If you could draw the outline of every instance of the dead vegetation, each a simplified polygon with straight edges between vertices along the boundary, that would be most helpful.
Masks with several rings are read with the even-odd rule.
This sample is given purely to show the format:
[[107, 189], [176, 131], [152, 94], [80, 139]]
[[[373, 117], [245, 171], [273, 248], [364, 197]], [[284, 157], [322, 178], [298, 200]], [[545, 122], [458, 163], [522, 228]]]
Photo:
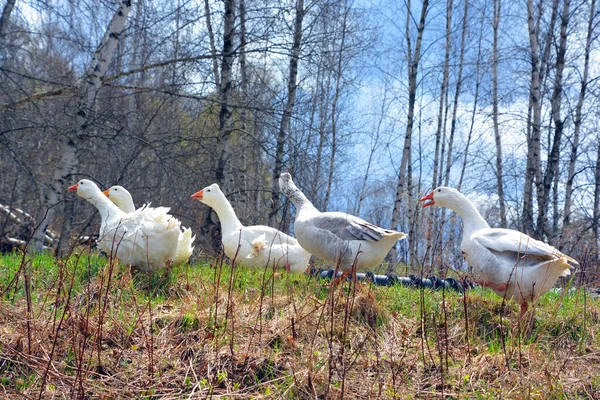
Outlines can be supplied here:
[[51, 257], [21, 258], [15, 255], [2, 258], [0, 321], [0, 390], [3, 398], [297, 398], [301, 399], [442, 398], [596, 398], [600, 396], [599, 303], [580, 290], [568, 295], [548, 294], [537, 303], [535, 321], [526, 328], [519, 325], [517, 308], [484, 291], [469, 291], [464, 308], [462, 295], [404, 288], [346, 284], [331, 292], [328, 284], [306, 277], [270, 271], [252, 271], [215, 262], [175, 269], [171, 276], [148, 277], [96, 256], [54, 261]]

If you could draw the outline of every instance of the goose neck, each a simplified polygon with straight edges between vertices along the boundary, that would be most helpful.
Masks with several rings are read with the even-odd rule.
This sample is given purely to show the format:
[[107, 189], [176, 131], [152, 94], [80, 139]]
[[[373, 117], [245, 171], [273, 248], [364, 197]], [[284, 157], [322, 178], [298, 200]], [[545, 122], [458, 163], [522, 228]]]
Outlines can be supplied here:
[[222, 201], [212, 206], [219, 218], [222, 228], [222, 232], [230, 232], [239, 229], [243, 227], [229, 201], [225, 198], [223, 198]]
[[104, 194], [100, 193], [94, 193], [89, 197], [85, 197], [85, 199], [97, 208], [100, 214], [103, 221], [105, 221], [112, 216], [124, 213], [111, 201]]
[[135, 211], [135, 208], [132, 197], [128, 192], [125, 200], [124, 198], [124, 200], [122, 206], [122, 210], [126, 213], [131, 213]]
[[469, 236], [471, 233], [480, 229], [489, 228], [489, 225], [481, 215], [473, 203], [467, 198], [461, 195], [460, 197], [452, 201], [451, 208], [463, 220], [464, 230], [464, 237]]
[[304, 193], [297, 188], [294, 189], [289, 197], [292, 202], [298, 210], [304, 210], [317, 211], [316, 207], [312, 203], [304, 194]]

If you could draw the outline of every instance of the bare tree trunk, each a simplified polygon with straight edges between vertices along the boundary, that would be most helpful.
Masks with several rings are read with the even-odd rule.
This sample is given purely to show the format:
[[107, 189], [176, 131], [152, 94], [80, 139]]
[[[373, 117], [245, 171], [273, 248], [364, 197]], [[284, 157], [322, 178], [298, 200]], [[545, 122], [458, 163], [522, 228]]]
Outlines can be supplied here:
[[[399, 224], [401, 204], [405, 189], [405, 172], [410, 159], [412, 134], [414, 119], [414, 112], [416, 100], [417, 82], [417, 77], [421, 54], [422, 39], [428, 10], [429, 0], [424, 0], [422, 6], [421, 13], [417, 29], [417, 36], [414, 53], [412, 52], [412, 48], [410, 36], [411, 14], [410, 9], [410, 0], [407, 1], [406, 33], [408, 64], [408, 75], [409, 87], [407, 123], [403, 151], [399, 170], [398, 171], [398, 181], [392, 214], [391, 229], [398, 229]], [[397, 253], [394, 247], [390, 253], [389, 258], [394, 261]], [[417, 240], [409, 233], [409, 246], [412, 246], [412, 241]], [[411, 260], [412, 264], [416, 260]]]
[[543, 180], [542, 203], [538, 205], [539, 210], [538, 219], [538, 231], [543, 232], [545, 236], [554, 239], [554, 232], [549, 225], [548, 220], [549, 202], [550, 192], [555, 178], [558, 174], [558, 170], [560, 146], [563, 134], [564, 122], [561, 117], [561, 100], [563, 89], [563, 75], [565, 63], [567, 40], [567, 31], [569, 19], [570, 0], [564, 0], [561, 18], [559, 44], [557, 50], [555, 66], [556, 67], [555, 78], [551, 101], [551, 114], [554, 124], [554, 135], [550, 152], [548, 156], [547, 168]]
[[596, 0], [591, 0], [584, 56], [584, 66], [578, 100], [576, 105], [574, 123], [574, 131], [573, 135], [565, 193], [563, 229], [566, 229], [570, 223], [573, 185], [575, 174], [576, 160], [578, 152], [579, 140], [582, 118], [582, 111], [587, 89], [588, 81], [590, 55], [595, 13], [595, 6]]
[[319, 184], [321, 180], [321, 169], [323, 161], [323, 154], [324, 148], [327, 142], [327, 122], [329, 119], [329, 106], [330, 108], [329, 94], [331, 90], [331, 74], [320, 70], [325, 67], [319, 67], [319, 71], [322, 72], [320, 81], [317, 81], [318, 87], [319, 115], [319, 130], [317, 152], [315, 162], [314, 178], [312, 184], [311, 192], [313, 201], [320, 207], [317, 193], [320, 185]]
[[[432, 189], [441, 185], [444, 159], [446, 130], [446, 124], [448, 105], [449, 68], [450, 62], [452, 24], [453, 10], [453, 0], [446, 0], [446, 8], [445, 53], [442, 84], [441, 83], [440, 94], [434, 155], [433, 170]], [[426, 214], [429, 216], [428, 221], [428, 226], [429, 230], [441, 231], [443, 228], [444, 210], [438, 213], [436, 210]], [[436, 242], [432, 244], [433, 236], [429, 234], [428, 239], [427, 248], [430, 249], [434, 246], [441, 245], [442, 234], [435, 236]], [[432, 264], [435, 262], [432, 258]]]
[[15, 4], [16, 0], [7, 0], [0, 18], [0, 48], [4, 48], [4, 40], [9, 23], [10, 17]]
[[540, 236], [533, 223], [533, 183], [536, 182], [538, 205], [540, 202], [543, 191], [542, 182], [540, 152], [542, 95], [541, 90], [541, 85], [550, 51], [556, 17], [557, 0], [553, 0], [552, 13], [541, 59], [539, 55], [539, 44], [538, 37], [540, 28], [541, 12], [540, 10], [536, 18], [533, 0], [527, 0], [528, 20], [528, 30], [530, 42], [531, 72], [531, 80], [528, 113], [527, 136], [527, 164], [525, 176], [522, 222], [522, 230], [535, 238]]
[[453, 0], [446, 0], [446, 29], [445, 33], [446, 43], [442, 82], [440, 90], [440, 98], [437, 123], [433, 171], [432, 187], [435, 188], [438, 184], [438, 173], [441, 177], [441, 166], [439, 166], [440, 160], [444, 155], [440, 156], [440, 148], [444, 123], [444, 113], [445, 105], [447, 102], [447, 96], [449, 76], [449, 71], [451, 44], [452, 21], [453, 11]]
[[[138, 0], [136, 4], [134, 16], [134, 31], [132, 43], [132, 48], [131, 63], [134, 68], [140, 68], [144, 61], [141, 55], [142, 41], [141, 37], [143, 4], [143, 0]], [[134, 93], [129, 98], [129, 108], [128, 119], [132, 116], [135, 118], [134, 127], [134, 131], [137, 124], [136, 112], [137, 114], [137, 107], [136, 103], [137, 97]], [[140, 87], [144, 77], [143, 73], [136, 76], [132, 75], [129, 79], [133, 86]]]
[[467, 28], [468, 26], [469, 0], [465, 0], [463, 16], [459, 61], [459, 67], [456, 85], [453, 102], [453, 109], [452, 113], [447, 158], [444, 184], [448, 186], [451, 167], [451, 161], [453, 145], [453, 141], [456, 129], [458, 106], [459, 97], [462, 89], [464, 60], [465, 49]]
[[[77, 105], [77, 130], [72, 134], [66, 134], [60, 137], [63, 148], [58, 166], [49, 185], [43, 189], [43, 208], [48, 208], [63, 199], [66, 192], [66, 186], [76, 172], [79, 164], [79, 152], [82, 137], [88, 129], [89, 122], [95, 103], [96, 96], [102, 84], [102, 80], [115, 53], [131, 7], [131, 0], [121, 0], [118, 8], [111, 20], [81, 83]], [[50, 207], [46, 219], [41, 224], [33, 239], [33, 246], [36, 251], [41, 251], [43, 246], [43, 240], [46, 229], [54, 220], [56, 209]], [[73, 212], [66, 212], [64, 218], [72, 218]], [[41, 217], [46, 212], [42, 209]], [[66, 227], [71, 225], [67, 222]]]
[[598, 251], [600, 244], [600, 137], [597, 137], [598, 143], [596, 159], [596, 165], [594, 177], [594, 202], [592, 222], [592, 228], [594, 235], [595, 242], [596, 254], [597, 259], [600, 259], [600, 252]]
[[535, 15], [533, 0], [527, 0], [528, 22], [528, 28], [530, 43], [531, 71], [530, 94], [531, 112], [530, 129], [527, 142], [528, 146], [526, 175], [524, 193], [524, 228], [528, 234], [537, 236], [533, 228], [533, 214], [532, 202], [530, 202], [531, 194], [531, 185], [534, 180], [539, 182], [540, 168], [541, 168], [540, 161], [541, 113], [541, 86], [539, 66], [539, 56], [538, 29], [534, 21]]
[[[216, 147], [217, 158], [214, 173], [215, 180], [223, 189], [226, 194], [228, 191], [227, 182], [225, 178], [228, 162], [232, 128], [232, 122], [231, 118], [232, 112], [233, 86], [232, 72], [234, 60], [235, 14], [236, 5], [234, 0], [224, 0], [224, 9], [223, 40], [220, 79], [218, 82], [220, 107], [219, 118], [219, 126]], [[208, 238], [211, 248], [217, 253], [221, 248], [220, 227], [216, 220], [216, 214], [211, 210], [205, 214], [201, 232], [204, 236]], [[213, 61], [217, 54], [213, 51]]]
[[304, 0], [296, 0], [296, 13], [294, 27], [293, 43], [292, 47], [289, 67], [288, 86], [288, 94], [281, 121], [277, 138], [277, 144], [272, 182], [272, 193], [271, 198], [272, 202], [271, 209], [268, 220], [269, 225], [273, 226], [279, 207], [280, 199], [278, 183], [279, 176], [282, 172], [285, 140], [290, 128], [291, 118], [296, 99], [298, 67], [302, 40], [302, 27], [304, 15]]
[[[413, 194], [414, 189], [412, 175], [413, 172], [412, 167], [412, 151], [408, 153], [407, 172], [407, 183], [406, 187], [408, 211], [407, 212], [407, 221], [409, 229], [409, 236], [415, 236], [416, 225], [415, 222], [415, 209], [417, 206], [414, 201]], [[408, 241], [409, 263], [412, 266], [416, 266], [416, 256], [417, 240]], [[397, 257], [397, 249], [398, 243], [393, 248], [394, 252], [392, 260], [393, 262]], [[400, 245], [401, 246], [406, 245], [403, 240]]]
[[[479, 92], [481, 84], [481, 76], [480, 72], [481, 66], [481, 48], [483, 33], [483, 27], [480, 25], [480, 33], [478, 43], [477, 58], [475, 72], [475, 86], [473, 106], [467, 139], [465, 147], [461, 172], [457, 188], [460, 192], [465, 174], [470, 146], [475, 122], [479, 97]], [[483, 18], [481, 23], [483, 26]]]
[[525, 176], [523, 194], [523, 202], [522, 223], [521, 230], [529, 235], [533, 235], [535, 228], [533, 225], [533, 188], [534, 174], [533, 174], [535, 167], [533, 164], [533, 159], [529, 155], [533, 153], [533, 142], [531, 137], [533, 129], [532, 128], [532, 97], [530, 92], [529, 96], [526, 135], [527, 140], [527, 152]]
[[215, 82], [216, 87], [220, 88], [220, 78], [219, 73], [218, 58], [216, 50], [215, 38], [211, 20], [211, 11], [210, 7], [209, 0], [204, 1], [206, 23], [209, 39], [210, 49], [212, 56], [213, 71]]
[[501, 138], [499, 130], [498, 90], [498, 66], [499, 62], [498, 53], [498, 35], [501, 10], [501, 0], [494, 0], [493, 3], [494, 8], [493, 13], [493, 69], [492, 74], [493, 118], [494, 131], [496, 147], [496, 166], [497, 188], [499, 201], [500, 221], [501, 228], [506, 228], [507, 226], [503, 180], [503, 171]]
[[239, 0], [240, 36], [239, 55], [239, 59], [241, 82], [241, 92], [240, 96], [242, 104], [240, 108], [241, 152], [241, 159], [239, 165], [239, 174], [241, 190], [238, 199], [239, 203], [243, 206], [244, 211], [246, 211], [249, 185], [248, 187], [248, 144], [250, 139], [247, 130], [248, 84], [248, 78], [246, 60], [247, 41], [246, 36], [246, 7], [245, 0]]
[[[180, 31], [181, 9], [181, 4], [180, 0], [178, 0], [177, 5], [175, 11], [175, 31], [173, 37], [173, 52], [172, 59], [178, 59], [180, 46]], [[174, 65], [170, 67], [171, 71], [171, 85], [173, 88], [173, 91], [176, 86], [177, 80], [177, 67]]]
[[[305, 143], [305, 154], [310, 154], [313, 136], [315, 130], [315, 116], [319, 107], [318, 99], [319, 89], [319, 83], [321, 80], [321, 66], [319, 62], [317, 66], [317, 71], [315, 80], [316, 84], [314, 86], [311, 90], [311, 105], [309, 121], [308, 126], [308, 132], [307, 139]], [[314, 177], [316, 178], [312, 180], [312, 184], [310, 190], [310, 198], [314, 200], [314, 196], [317, 189], [317, 183], [318, 181], [316, 171], [320, 162], [318, 159], [319, 163], [313, 161], [314, 168], [312, 172]], [[319, 146], [320, 144], [317, 138], [318, 144]]]
[[223, 29], [223, 51], [221, 69], [221, 77], [219, 89], [220, 99], [219, 128], [219, 133], [217, 146], [219, 154], [215, 171], [215, 176], [216, 182], [220, 185], [225, 185], [225, 172], [229, 154], [230, 140], [232, 129], [232, 123], [231, 119], [232, 109], [233, 85], [232, 72], [234, 57], [235, 17], [235, 0], [225, 0], [224, 28]]
[[345, 47], [345, 43], [347, 31], [347, 18], [350, 11], [344, 0], [343, 9], [342, 31], [341, 33], [340, 44], [336, 68], [336, 79], [334, 95], [332, 103], [331, 120], [331, 153], [326, 191], [323, 204], [323, 211], [326, 211], [329, 202], [334, 173], [335, 161], [335, 157], [337, 150], [337, 119], [338, 121], [337, 108], [341, 89], [342, 73], [342, 64]]
[[552, 207], [553, 211], [552, 230], [554, 237], [560, 237], [558, 228], [559, 214], [559, 209], [558, 200], [559, 196], [558, 192], [559, 180], [559, 174], [556, 174], [552, 185]]

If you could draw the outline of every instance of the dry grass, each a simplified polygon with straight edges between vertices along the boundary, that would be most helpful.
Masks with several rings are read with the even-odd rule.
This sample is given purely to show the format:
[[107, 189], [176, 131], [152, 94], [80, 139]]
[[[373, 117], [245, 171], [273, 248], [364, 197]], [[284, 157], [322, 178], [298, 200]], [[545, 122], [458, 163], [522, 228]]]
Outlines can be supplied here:
[[399, 287], [386, 288], [347, 284], [331, 292], [328, 284], [307, 277], [235, 268], [218, 261], [175, 269], [169, 277], [133, 274], [125, 267], [94, 255], [58, 261], [44, 255], [33, 259], [16, 255], [0, 258], [0, 391], [3, 398], [294, 398], [305, 399], [438, 398], [600, 398], [600, 305], [581, 291], [567, 295], [547, 294], [536, 305], [535, 322], [526, 329], [518, 325], [518, 312], [514, 304], [502, 305], [503, 300], [486, 291], [470, 291], [465, 302], [460, 294], [423, 291]]

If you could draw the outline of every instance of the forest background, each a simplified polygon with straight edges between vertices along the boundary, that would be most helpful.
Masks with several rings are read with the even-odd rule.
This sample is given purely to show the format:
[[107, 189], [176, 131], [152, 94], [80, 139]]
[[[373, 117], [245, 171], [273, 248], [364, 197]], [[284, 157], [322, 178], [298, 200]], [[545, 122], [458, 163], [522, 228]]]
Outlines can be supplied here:
[[[320, 210], [349, 212], [381, 226], [410, 233], [390, 254], [391, 266], [400, 261], [411, 266], [462, 268], [463, 262], [459, 249], [460, 223], [451, 213], [432, 207], [423, 212], [417, 200], [438, 185], [454, 186], [474, 200], [491, 226], [515, 228], [550, 243], [574, 257], [595, 263], [598, 258], [600, 204], [600, 172], [598, 11], [595, 0], [428, 0], [418, 1], [278, 0], [74, 1], [6, 0], [0, 9], [0, 203], [30, 212], [38, 228], [31, 245], [39, 250], [50, 241], [44, 234], [47, 227], [57, 233], [52, 244], [57, 254], [63, 254], [73, 239], [98, 230], [100, 218], [88, 204], [67, 193], [66, 188], [81, 178], [93, 179], [104, 189], [119, 183], [130, 190], [137, 204], [165, 205], [197, 234], [197, 250], [209, 254], [218, 247], [218, 220], [212, 211], [189, 198], [191, 194], [212, 183], [219, 183], [244, 224], [267, 224], [292, 232], [294, 209], [278, 191], [277, 176], [286, 170]], [[0, 221], [0, 237], [15, 236], [8, 213]]]

